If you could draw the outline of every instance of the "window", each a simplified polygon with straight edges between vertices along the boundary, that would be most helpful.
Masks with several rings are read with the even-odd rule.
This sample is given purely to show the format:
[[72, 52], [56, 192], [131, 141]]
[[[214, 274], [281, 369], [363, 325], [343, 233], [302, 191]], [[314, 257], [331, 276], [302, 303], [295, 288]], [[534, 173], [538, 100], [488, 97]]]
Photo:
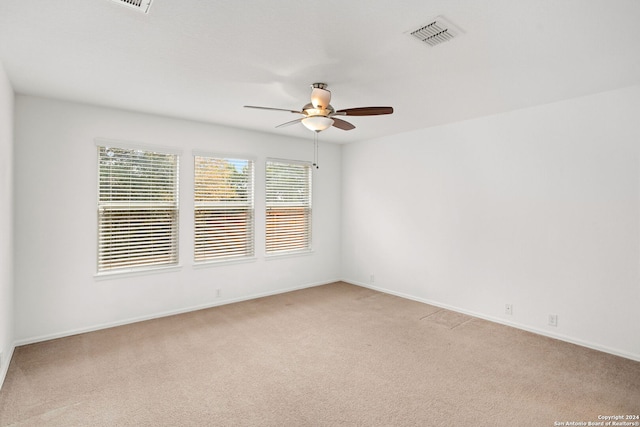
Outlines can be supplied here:
[[266, 170], [266, 254], [277, 254], [311, 249], [311, 183], [311, 166], [306, 163], [298, 163], [287, 161], [277, 161], [267, 161]]
[[194, 261], [205, 261], [249, 257], [254, 255], [253, 161], [248, 160], [195, 156], [194, 179], [195, 234], [194, 253]]
[[177, 265], [178, 259], [178, 155], [161, 153], [139, 149], [132, 149], [98, 146], [99, 176], [98, 217], [98, 272], [104, 272], [153, 266]]

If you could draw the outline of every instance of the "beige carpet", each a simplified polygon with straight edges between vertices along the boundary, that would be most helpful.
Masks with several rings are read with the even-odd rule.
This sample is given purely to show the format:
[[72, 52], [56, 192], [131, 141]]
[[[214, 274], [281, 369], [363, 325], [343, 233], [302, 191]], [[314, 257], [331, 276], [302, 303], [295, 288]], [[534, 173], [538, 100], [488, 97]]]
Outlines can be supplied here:
[[15, 351], [0, 398], [0, 425], [26, 426], [494, 426], [554, 426], [555, 422], [598, 421], [598, 415], [640, 414], [640, 363], [348, 284], [338, 283], [21, 347]]

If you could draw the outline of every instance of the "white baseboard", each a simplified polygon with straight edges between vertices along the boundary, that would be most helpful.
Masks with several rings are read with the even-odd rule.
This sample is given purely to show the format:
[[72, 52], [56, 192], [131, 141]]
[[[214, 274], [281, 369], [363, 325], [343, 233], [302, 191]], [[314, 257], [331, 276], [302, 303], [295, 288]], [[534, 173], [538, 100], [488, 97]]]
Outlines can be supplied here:
[[120, 321], [111, 322], [50, 334], [21, 339], [15, 342], [15, 347], [85, 333], [140, 322], [204, 309], [270, 296], [294, 291], [328, 284], [340, 281], [340, 279], [311, 283], [296, 286], [272, 291], [244, 296], [236, 298], [222, 299], [204, 304], [173, 310], [132, 318], [125, 319]]
[[10, 347], [7, 355], [3, 353], [0, 368], [0, 390], [1, 390], [8, 372], [9, 366], [16, 346], [15, 344]]
[[640, 354], [635, 354], [582, 340], [572, 337], [543, 330], [514, 322], [505, 321], [504, 319], [498, 318], [448, 305], [439, 302], [402, 293], [360, 282], [347, 279], [342, 279], [343, 282], [367, 288], [392, 295], [411, 300], [435, 306], [492, 322], [504, 325], [536, 334], [563, 341], [573, 344], [603, 352], [640, 362]]

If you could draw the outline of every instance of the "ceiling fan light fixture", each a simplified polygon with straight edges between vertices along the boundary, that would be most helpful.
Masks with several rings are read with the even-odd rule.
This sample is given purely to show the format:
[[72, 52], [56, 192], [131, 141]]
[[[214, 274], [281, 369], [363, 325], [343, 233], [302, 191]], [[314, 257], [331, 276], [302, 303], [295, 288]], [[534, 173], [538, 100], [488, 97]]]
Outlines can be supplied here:
[[333, 125], [334, 120], [328, 117], [320, 116], [313, 116], [304, 118], [301, 122], [308, 129], [312, 131], [319, 132], [325, 130]]
[[331, 92], [326, 89], [326, 84], [322, 83], [314, 83], [312, 86], [311, 101], [312, 105], [317, 109], [325, 109], [329, 106], [331, 98]]

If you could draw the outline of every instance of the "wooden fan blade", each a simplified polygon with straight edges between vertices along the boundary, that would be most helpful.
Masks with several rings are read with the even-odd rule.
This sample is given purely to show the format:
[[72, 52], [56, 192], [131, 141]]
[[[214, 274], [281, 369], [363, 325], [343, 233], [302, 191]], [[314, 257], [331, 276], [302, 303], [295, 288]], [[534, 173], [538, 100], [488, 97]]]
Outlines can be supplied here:
[[300, 123], [303, 118], [304, 120], [304, 117], [297, 119], [287, 122], [281, 124], [275, 127], [278, 128], [289, 126], [295, 124]]
[[353, 108], [338, 110], [335, 114], [337, 115], [360, 116], [384, 115], [393, 113], [393, 107], [360, 107], [358, 108]]
[[333, 126], [346, 131], [354, 129], [355, 127], [354, 125], [346, 121], [333, 117], [332, 116], [333, 122], [334, 120]]
[[246, 105], [243, 107], [247, 108], [260, 109], [266, 110], [283, 111], [294, 113], [303, 114], [305, 114], [301, 111], [294, 110], [275, 108], [270, 107], [254, 106]]

